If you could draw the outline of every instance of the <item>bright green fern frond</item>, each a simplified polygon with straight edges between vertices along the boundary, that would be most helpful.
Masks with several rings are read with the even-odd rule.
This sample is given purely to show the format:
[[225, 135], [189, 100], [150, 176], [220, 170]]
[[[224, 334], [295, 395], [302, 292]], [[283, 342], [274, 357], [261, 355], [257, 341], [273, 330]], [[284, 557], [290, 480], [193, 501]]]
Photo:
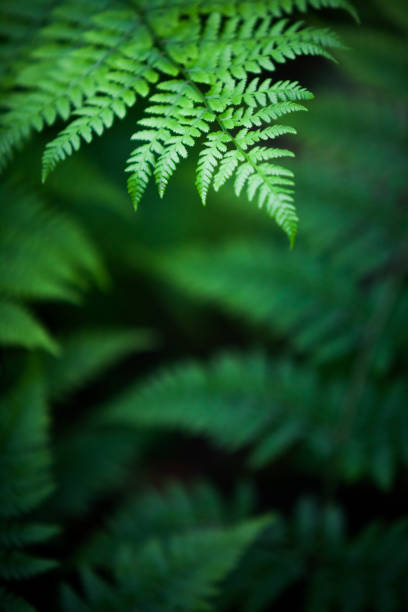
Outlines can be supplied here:
[[[154, 172], [161, 196], [169, 179], [181, 158], [187, 156], [186, 146], [192, 146], [201, 134], [210, 130], [210, 123], [216, 122], [219, 129], [209, 133], [199, 157], [196, 182], [201, 198], [204, 204], [215, 172], [220, 163], [220, 168], [214, 180], [216, 190], [235, 174], [235, 190], [238, 196], [247, 183], [249, 201], [257, 196], [259, 207], [264, 206], [286, 232], [292, 243], [296, 232], [297, 217], [294, 209], [292, 196], [293, 174], [284, 168], [266, 162], [274, 158], [294, 155], [288, 150], [256, 146], [258, 142], [272, 139], [284, 134], [295, 133], [295, 129], [285, 126], [275, 125], [252, 131], [247, 129], [278, 118], [288, 113], [306, 109], [296, 101], [312, 98], [311, 94], [295, 82], [272, 82], [269, 78], [261, 83], [257, 77], [250, 82], [229, 80], [225, 82], [220, 82], [210, 89], [208, 96], [204, 95], [188, 81], [166, 81], [161, 87], [172, 93], [154, 95], [153, 100], [161, 103], [146, 110], [155, 116], [140, 120], [141, 126], [151, 128], [135, 134], [133, 138], [148, 141], [133, 152], [129, 160], [127, 171], [131, 172], [129, 188], [136, 206], [140, 200], [150, 176]], [[230, 131], [240, 127], [244, 128], [236, 134]]]
[[[151, 45], [149, 36], [134, 12], [127, 10], [106, 11], [106, 3], [95, 0], [89, 4], [69, 2], [55, 9], [49, 24], [42, 30], [39, 42], [31, 55], [31, 62], [17, 74], [17, 87], [27, 89], [22, 93], [12, 93], [4, 99], [4, 106], [9, 109], [3, 118], [0, 142], [3, 164], [12, 149], [24, 141], [33, 129], [40, 130], [46, 125], [52, 125], [59, 116], [66, 121], [76, 109], [83, 120], [78, 120], [45, 155], [45, 174], [52, 168], [56, 162], [78, 148], [80, 137], [90, 141], [92, 132], [100, 133], [113, 122], [113, 114], [124, 116], [124, 105], [133, 105], [136, 99], [135, 92], [146, 91], [146, 83], [157, 78], [147, 60], [147, 52]], [[139, 61], [134, 61], [136, 55]]]
[[[3, 166], [15, 148], [21, 145], [33, 131], [55, 123], [59, 118], [70, 123], [46, 147], [43, 158], [43, 180], [63, 160], [79, 149], [82, 141], [88, 142], [111, 127], [115, 118], [123, 119], [138, 97], [148, 96], [153, 85], [158, 82], [157, 92], [149, 98], [152, 104], [146, 108], [147, 116], [139, 121], [140, 129], [132, 136], [143, 143], [132, 152], [127, 165], [129, 191], [135, 207], [139, 202], [150, 178], [154, 174], [160, 196], [164, 194], [168, 182], [180, 161], [188, 156], [188, 150], [206, 133], [222, 130], [230, 141], [230, 149], [237, 149], [236, 161], [245, 167], [239, 181], [245, 183], [254, 173], [248, 193], [251, 200], [256, 197], [259, 206], [264, 206], [288, 235], [292, 244], [296, 231], [297, 218], [293, 202], [293, 179], [272, 164], [261, 164], [254, 154], [239, 146], [235, 134], [236, 128], [260, 126], [290, 112], [303, 109], [297, 102], [312, 97], [296, 83], [283, 82], [273, 83], [270, 78], [248, 80], [250, 75], [274, 70], [275, 66], [302, 55], [318, 55], [332, 59], [330, 50], [343, 46], [329, 29], [304, 25], [287, 17], [293, 12], [330, 7], [352, 11], [350, 4], [342, 0], [239, 3], [212, 3], [192, 2], [170, 5], [142, 0], [134, 5], [119, 7], [112, 1], [93, 0], [87, 5], [71, 0], [50, 10], [44, 10], [44, 19], [35, 25], [35, 39], [21, 59], [3, 101], [4, 113], [0, 123], [0, 155]], [[197, 180], [204, 201], [211, 181], [203, 159], [203, 177], [199, 169]], [[217, 188], [233, 173], [234, 162], [218, 177]]]
[[153, 116], [142, 119], [138, 122], [145, 128], [133, 135], [132, 139], [141, 140], [147, 142], [133, 151], [128, 161], [127, 172], [131, 173], [128, 183], [129, 193], [136, 208], [141, 198], [153, 171], [158, 185], [160, 195], [163, 195], [168, 181], [180, 159], [187, 156], [186, 147], [194, 145], [196, 139], [209, 130], [208, 122], [214, 119], [214, 115], [204, 106], [200, 92], [187, 82], [175, 80], [162, 83], [158, 88], [168, 93], [157, 94], [150, 99], [159, 103], [145, 110]]
[[[230, 135], [224, 132], [221, 131], [217, 132], [212, 132], [208, 137], [200, 154], [197, 171], [196, 185], [203, 203], [206, 203], [208, 190], [211, 184], [214, 173], [221, 160], [222, 160], [224, 168], [223, 176], [227, 176], [227, 171], [231, 168], [230, 176], [238, 163], [237, 156], [237, 152], [233, 151], [228, 153], [226, 144], [231, 141]], [[227, 170], [227, 159], [229, 163]]]

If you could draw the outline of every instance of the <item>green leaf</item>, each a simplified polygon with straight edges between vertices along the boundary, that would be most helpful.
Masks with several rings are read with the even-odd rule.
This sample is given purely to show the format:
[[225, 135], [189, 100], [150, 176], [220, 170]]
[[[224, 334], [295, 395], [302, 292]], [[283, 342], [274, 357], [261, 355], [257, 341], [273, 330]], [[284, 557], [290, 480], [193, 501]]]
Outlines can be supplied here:
[[53, 353], [58, 353], [59, 349], [58, 345], [50, 336], [46, 330], [26, 308], [19, 304], [2, 300], [0, 303], [0, 343], [4, 345], [21, 346], [30, 349], [42, 348]]

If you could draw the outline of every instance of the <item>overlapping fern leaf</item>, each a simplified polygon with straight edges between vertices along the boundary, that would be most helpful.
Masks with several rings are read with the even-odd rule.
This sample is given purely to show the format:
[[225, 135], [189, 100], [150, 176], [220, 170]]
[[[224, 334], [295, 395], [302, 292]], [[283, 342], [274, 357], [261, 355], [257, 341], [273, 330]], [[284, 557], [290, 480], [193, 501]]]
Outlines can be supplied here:
[[[294, 133], [293, 128], [274, 122], [282, 116], [305, 108], [299, 102], [310, 98], [311, 94], [297, 83], [250, 76], [273, 71], [276, 65], [305, 54], [332, 57], [329, 49], [341, 46], [336, 36], [325, 28], [311, 27], [287, 18], [294, 11], [328, 7], [343, 8], [353, 13], [352, 5], [344, 0], [306, 1], [268, 1], [252, 3], [213, 3], [191, 2], [169, 5], [159, 2], [124, 2], [121, 6], [100, 0], [85, 3], [72, 0], [57, 5], [51, 12], [44, 6], [42, 23], [33, 25], [36, 37], [23, 60], [18, 53], [18, 68], [8, 80], [0, 129], [0, 151], [2, 165], [34, 130], [41, 130], [61, 119], [70, 123], [47, 145], [43, 159], [43, 179], [62, 160], [111, 126], [115, 118], [123, 118], [139, 97], [150, 96], [153, 84], [159, 84], [133, 138], [143, 142], [130, 155], [127, 166], [129, 192], [136, 207], [153, 173], [161, 196], [179, 161], [188, 155], [187, 148], [193, 146], [202, 136], [206, 137], [199, 159], [196, 184], [204, 203], [211, 183], [217, 189], [233, 176], [237, 195], [245, 187], [250, 200], [256, 198], [259, 206], [264, 206], [294, 242], [297, 218], [293, 202], [293, 174], [271, 160], [292, 155], [287, 149], [271, 146], [270, 141], [279, 136]], [[9, 20], [17, 18], [11, 13]]]

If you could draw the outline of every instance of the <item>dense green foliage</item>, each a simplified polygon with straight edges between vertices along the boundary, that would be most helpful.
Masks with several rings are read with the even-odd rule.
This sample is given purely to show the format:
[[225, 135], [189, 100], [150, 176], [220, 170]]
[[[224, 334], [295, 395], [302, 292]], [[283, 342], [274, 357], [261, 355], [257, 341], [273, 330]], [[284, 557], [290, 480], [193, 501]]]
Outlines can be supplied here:
[[[408, 10], [404, 0], [373, 0], [356, 4], [363, 25], [350, 21], [351, 4], [342, 0], [179, 1], [33, 0], [17, 3], [0, 1], [1, 166], [0, 255], [0, 343], [2, 347], [0, 410], [0, 609], [8, 610], [191, 612], [202, 610], [257, 612], [293, 609], [315, 612], [398, 612], [408, 609], [408, 508], [406, 503], [408, 464], [408, 386], [406, 375], [408, 337], [406, 144], [408, 131]], [[293, 176], [301, 225], [293, 251], [267, 215], [246, 203], [256, 197], [294, 242], [297, 220], [293, 202]], [[145, 191], [143, 203], [135, 214], [123, 186], [123, 168], [131, 136], [141, 142], [128, 158], [129, 190], [135, 205]], [[201, 208], [194, 181], [204, 202], [211, 184], [217, 191], [230, 177], [238, 195], [246, 187], [247, 199], [224, 190]], [[162, 201], [146, 184], [153, 175], [161, 197], [178, 163], [181, 167]], [[287, 156], [296, 131], [296, 158], [281, 167], [273, 159]], [[289, 127], [279, 117], [301, 109], [315, 92], [307, 113], [295, 113]], [[184, 159], [191, 146], [198, 162]], [[339, 64], [325, 62], [332, 52]]]

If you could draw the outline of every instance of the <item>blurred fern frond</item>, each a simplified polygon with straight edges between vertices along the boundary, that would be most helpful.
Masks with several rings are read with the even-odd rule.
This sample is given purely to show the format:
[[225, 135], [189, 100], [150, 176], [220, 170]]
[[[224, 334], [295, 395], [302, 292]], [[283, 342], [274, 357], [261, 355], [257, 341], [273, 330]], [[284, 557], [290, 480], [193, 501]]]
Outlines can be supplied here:
[[[313, 369], [299, 367], [289, 361], [282, 363], [269, 363], [264, 355], [221, 355], [206, 367], [198, 363], [183, 363], [172, 370], [163, 372], [141, 386], [135, 386], [100, 409], [101, 419], [116, 425], [176, 429], [207, 436], [221, 447], [231, 450], [250, 447], [249, 464], [256, 469], [265, 466], [281, 454], [293, 449], [298, 461], [308, 461], [310, 469], [319, 469], [321, 462], [331, 460], [332, 453], [336, 453], [336, 469], [340, 478], [351, 481], [367, 476], [371, 476], [380, 487], [389, 487], [400, 464], [406, 465], [407, 459], [404, 440], [408, 434], [408, 420], [399, 408], [407, 402], [407, 388], [400, 383], [383, 395], [378, 387], [368, 387], [360, 403], [358, 414], [348, 426], [346, 444], [340, 444], [344, 417], [342, 410], [344, 406], [347, 386], [342, 378], [324, 382]], [[297, 383], [295, 388], [292, 383], [295, 378]]]
[[[78, 561], [84, 568], [111, 569], [115, 577], [115, 587], [111, 588], [99, 579], [96, 574], [88, 569], [82, 572], [84, 587], [90, 602], [90, 610], [104, 603], [109, 609], [140, 607], [147, 610], [153, 609], [172, 610], [214, 609], [211, 604], [218, 592], [218, 586], [252, 542], [274, 520], [267, 516], [249, 520], [245, 513], [251, 508], [242, 504], [242, 492], [237, 492], [236, 498], [244, 515], [239, 516], [236, 508], [228, 506], [211, 486], [202, 482], [189, 491], [175, 484], [160, 494], [156, 492], [146, 493], [133, 502], [129, 503], [111, 519], [107, 530], [100, 533], [79, 555]], [[70, 610], [77, 600], [71, 589], [65, 587], [63, 595], [63, 610]]]
[[302, 591], [302, 581], [307, 575], [307, 586], [302, 594], [303, 608], [306, 612], [351, 610], [396, 611], [403, 610], [408, 601], [404, 577], [408, 560], [406, 544], [408, 533], [406, 520], [397, 521], [391, 526], [373, 523], [366, 527], [352, 538], [346, 535], [346, 518], [339, 508], [334, 506], [319, 508], [314, 499], [304, 498], [299, 501], [291, 518], [287, 520], [281, 519], [274, 522], [245, 556], [239, 568], [231, 577], [221, 609], [229, 609], [237, 606], [244, 612], [258, 612], [265, 609], [291, 588]]
[[[40, 523], [31, 514], [50, 495], [54, 487], [51, 469], [51, 456], [48, 437], [48, 414], [43, 385], [37, 371], [33, 369], [25, 374], [17, 389], [13, 389], [5, 396], [1, 398], [0, 411], [0, 500], [0, 578], [5, 582], [25, 579], [56, 568], [56, 561], [42, 557], [29, 549], [35, 544], [41, 543], [58, 533], [58, 529], [52, 525]], [[4, 591], [1, 597], [8, 609], [25, 609], [23, 602]]]
[[42, 347], [54, 353], [58, 347], [56, 342], [29, 311], [25, 302], [59, 300], [77, 302], [80, 298], [81, 294], [91, 281], [103, 284], [107, 278], [99, 254], [84, 230], [72, 217], [46, 204], [35, 193], [16, 185], [15, 180], [1, 187], [1, 195], [3, 204], [0, 215], [1, 222], [0, 237], [0, 294], [2, 301], [2, 309], [0, 341], [7, 345], [20, 345], [29, 348]]
[[0, 303], [0, 344], [4, 346], [23, 346], [30, 349], [43, 348], [54, 353], [58, 351], [58, 346], [38, 320], [22, 305], [10, 301], [2, 300]]

